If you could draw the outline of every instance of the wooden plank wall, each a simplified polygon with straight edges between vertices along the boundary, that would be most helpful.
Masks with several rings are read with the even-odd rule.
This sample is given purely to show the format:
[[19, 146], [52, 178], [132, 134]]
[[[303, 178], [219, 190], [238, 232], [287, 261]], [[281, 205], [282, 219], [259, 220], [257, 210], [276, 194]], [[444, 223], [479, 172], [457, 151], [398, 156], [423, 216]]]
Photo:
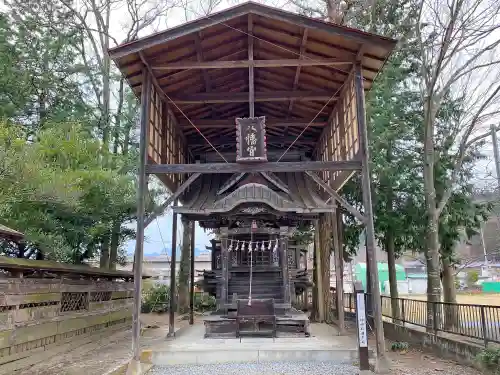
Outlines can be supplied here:
[[[356, 159], [359, 149], [359, 143], [358, 128], [356, 112], [356, 100], [354, 86], [354, 75], [351, 75], [341, 92], [338, 100], [329, 118], [327, 127], [324, 130], [320, 139], [318, 146], [315, 151], [315, 159], [321, 161], [347, 161]], [[322, 171], [320, 174], [324, 181], [328, 183], [331, 187], [337, 190], [343, 185], [352, 174], [351, 172], [341, 171]]]
[[[152, 86], [149, 129], [148, 150], [148, 155], [149, 163], [160, 164], [178, 164], [191, 163], [192, 159], [187, 152], [177, 120], [168, 105], [157, 91], [154, 86]], [[159, 177], [167, 186], [171, 191], [175, 191], [178, 187], [188, 177], [182, 174], [164, 174]]]

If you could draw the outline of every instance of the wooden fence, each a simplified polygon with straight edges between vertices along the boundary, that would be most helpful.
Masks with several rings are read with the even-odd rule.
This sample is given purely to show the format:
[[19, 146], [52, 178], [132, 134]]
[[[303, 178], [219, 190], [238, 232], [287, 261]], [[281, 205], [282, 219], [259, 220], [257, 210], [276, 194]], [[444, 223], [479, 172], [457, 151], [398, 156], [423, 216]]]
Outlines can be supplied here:
[[38, 361], [45, 356], [43, 352], [59, 345], [65, 344], [90, 342], [92, 334], [106, 330], [124, 329], [129, 326], [132, 318], [133, 291], [134, 287], [131, 272], [103, 270], [86, 266], [64, 265], [60, 263], [0, 257], [0, 372], [12, 371], [20, 367], [19, 360], [23, 359], [24, 366]]

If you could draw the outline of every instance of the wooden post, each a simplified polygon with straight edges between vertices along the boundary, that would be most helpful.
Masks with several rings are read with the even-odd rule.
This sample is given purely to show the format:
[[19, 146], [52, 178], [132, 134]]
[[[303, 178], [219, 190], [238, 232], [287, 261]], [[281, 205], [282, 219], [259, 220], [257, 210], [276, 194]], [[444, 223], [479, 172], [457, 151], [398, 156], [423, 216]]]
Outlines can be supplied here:
[[249, 71], [249, 117], [255, 117], [255, 113], [254, 106], [255, 108], [254, 78], [254, 68], [253, 64], [254, 54], [253, 50], [254, 44], [253, 39], [254, 41], [253, 32], [253, 25], [252, 14], [248, 14], [248, 49]]
[[280, 229], [280, 252], [282, 275], [282, 280], [283, 294], [284, 304], [291, 305], [290, 283], [288, 261], [288, 227], [282, 226]]
[[339, 217], [341, 221], [341, 215], [340, 208], [339, 205], [332, 215], [332, 230], [333, 234], [334, 256], [335, 269], [336, 281], [336, 297], [337, 315], [338, 321], [339, 335], [345, 335], [345, 319], [343, 305], [343, 290], [342, 263], [343, 259], [342, 254], [341, 242], [339, 238], [340, 234], [339, 221]]
[[[173, 215], [171, 244], [170, 275], [170, 292], [169, 315], [169, 329], [167, 337], [175, 337], [175, 322], [176, 300], [176, 263], [177, 241], [177, 215], [174, 211]], [[178, 202], [175, 199], [174, 206], [176, 206]]]
[[140, 139], [139, 150], [139, 161], [137, 203], [137, 229], [136, 244], [134, 260], [134, 301], [133, 312], [132, 335], [133, 358], [127, 371], [131, 373], [141, 367], [140, 366], [140, 319], [142, 283], [142, 265], [143, 261], [145, 206], [145, 196], [147, 192], [147, 178], [146, 174], [147, 152], [148, 137], [150, 117], [151, 91], [151, 77], [146, 69], [143, 69], [143, 85], [141, 97]]
[[317, 241], [315, 241], [315, 247], [314, 251], [315, 257], [315, 268], [314, 272], [316, 276], [316, 280], [315, 280], [317, 292], [317, 306], [316, 304], [318, 314], [316, 318], [318, 322], [324, 322], [325, 318], [324, 309], [325, 302], [323, 292], [323, 277], [322, 268], [323, 266], [322, 261], [321, 250], [321, 246], [323, 246], [323, 237], [321, 232], [323, 231], [322, 219], [316, 220], [316, 226], [315, 230], [317, 237]]
[[221, 265], [222, 271], [220, 292], [221, 290], [220, 300], [219, 305], [220, 303], [219, 309], [225, 311], [227, 302], [228, 294], [228, 283], [229, 279], [228, 266], [228, 249], [227, 244], [228, 228], [223, 226], [220, 230], [221, 239], [220, 237], [221, 245]]
[[381, 306], [379, 279], [377, 267], [377, 259], [375, 251], [375, 235], [373, 219], [371, 189], [369, 159], [368, 134], [365, 121], [365, 108], [362, 70], [361, 66], [358, 62], [355, 66], [354, 85], [356, 97], [356, 104], [358, 127], [360, 138], [360, 151], [362, 163], [362, 185], [363, 203], [366, 220], [366, 239], [367, 261], [367, 267], [370, 271], [370, 280], [374, 326], [376, 338], [376, 347], [377, 353], [376, 372], [384, 372], [389, 370], [389, 362], [385, 353], [385, 342]]
[[369, 358], [368, 345], [367, 324], [366, 317], [365, 296], [363, 287], [361, 282], [355, 282], [354, 286], [356, 309], [356, 317], [357, 335], [359, 358], [359, 369], [362, 371], [369, 371]]
[[194, 324], [194, 288], [195, 256], [195, 230], [196, 222], [192, 220], [191, 225], [191, 240], [190, 244], [191, 248], [190, 257], [190, 307], [189, 324], [192, 325]]

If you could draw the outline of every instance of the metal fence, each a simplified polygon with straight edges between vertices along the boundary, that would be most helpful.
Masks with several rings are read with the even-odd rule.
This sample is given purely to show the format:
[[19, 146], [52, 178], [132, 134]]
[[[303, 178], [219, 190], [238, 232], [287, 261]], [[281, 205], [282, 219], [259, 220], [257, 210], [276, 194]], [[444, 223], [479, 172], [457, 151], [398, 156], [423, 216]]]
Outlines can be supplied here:
[[[500, 343], [500, 306], [479, 305], [467, 304], [456, 304], [440, 302], [436, 303], [431, 303], [424, 300], [420, 300], [401, 298], [396, 299], [397, 303], [397, 316], [393, 316], [390, 296], [381, 296], [382, 313], [383, 317], [390, 318], [393, 323], [411, 327], [411, 325], [427, 328], [426, 330], [434, 332], [444, 332], [463, 336], [480, 340], [487, 346], [488, 342]], [[355, 312], [355, 294], [344, 294], [344, 308], [346, 311]], [[430, 315], [433, 317], [431, 326], [428, 325]], [[368, 295], [365, 295], [367, 306], [369, 306]]]

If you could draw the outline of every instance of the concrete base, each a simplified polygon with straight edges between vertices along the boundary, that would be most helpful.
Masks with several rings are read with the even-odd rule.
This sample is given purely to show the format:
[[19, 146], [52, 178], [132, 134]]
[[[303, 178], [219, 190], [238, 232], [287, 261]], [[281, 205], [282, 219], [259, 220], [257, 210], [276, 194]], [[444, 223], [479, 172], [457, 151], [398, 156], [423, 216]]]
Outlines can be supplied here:
[[142, 367], [140, 361], [133, 359], [131, 359], [127, 367], [126, 374], [127, 375], [140, 375], [142, 372]]
[[272, 350], [257, 350], [248, 349], [244, 350], [235, 350], [219, 352], [213, 351], [193, 351], [157, 352], [153, 353], [152, 359], [153, 365], [185, 365], [190, 364], [194, 365], [232, 363], [245, 363], [249, 362], [254, 363], [279, 362], [323, 362], [332, 361], [340, 363], [351, 363], [357, 359], [357, 354], [355, 350], [342, 349], [334, 350], [288, 350], [284, 349]]
[[384, 356], [380, 358], [375, 358], [374, 365], [374, 372], [377, 374], [387, 374], [390, 372], [391, 364], [389, 359], [385, 356]]
[[325, 324], [311, 325], [311, 337], [279, 337], [274, 340], [270, 338], [243, 338], [241, 342], [234, 338], [204, 339], [204, 325], [192, 325], [181, 337], [166, 341], [161, 345], [155, 347], [151, 354], [151, 364], [164, 366], [171, 365], [239, 363], [253, 362], [252, 363], [304, 361], [316, 361], [320, 362], [331, 361], [351, 364], [358, 360], [358, 349], [354, 338], [338, 336], [338, 332], [332, 327]]

